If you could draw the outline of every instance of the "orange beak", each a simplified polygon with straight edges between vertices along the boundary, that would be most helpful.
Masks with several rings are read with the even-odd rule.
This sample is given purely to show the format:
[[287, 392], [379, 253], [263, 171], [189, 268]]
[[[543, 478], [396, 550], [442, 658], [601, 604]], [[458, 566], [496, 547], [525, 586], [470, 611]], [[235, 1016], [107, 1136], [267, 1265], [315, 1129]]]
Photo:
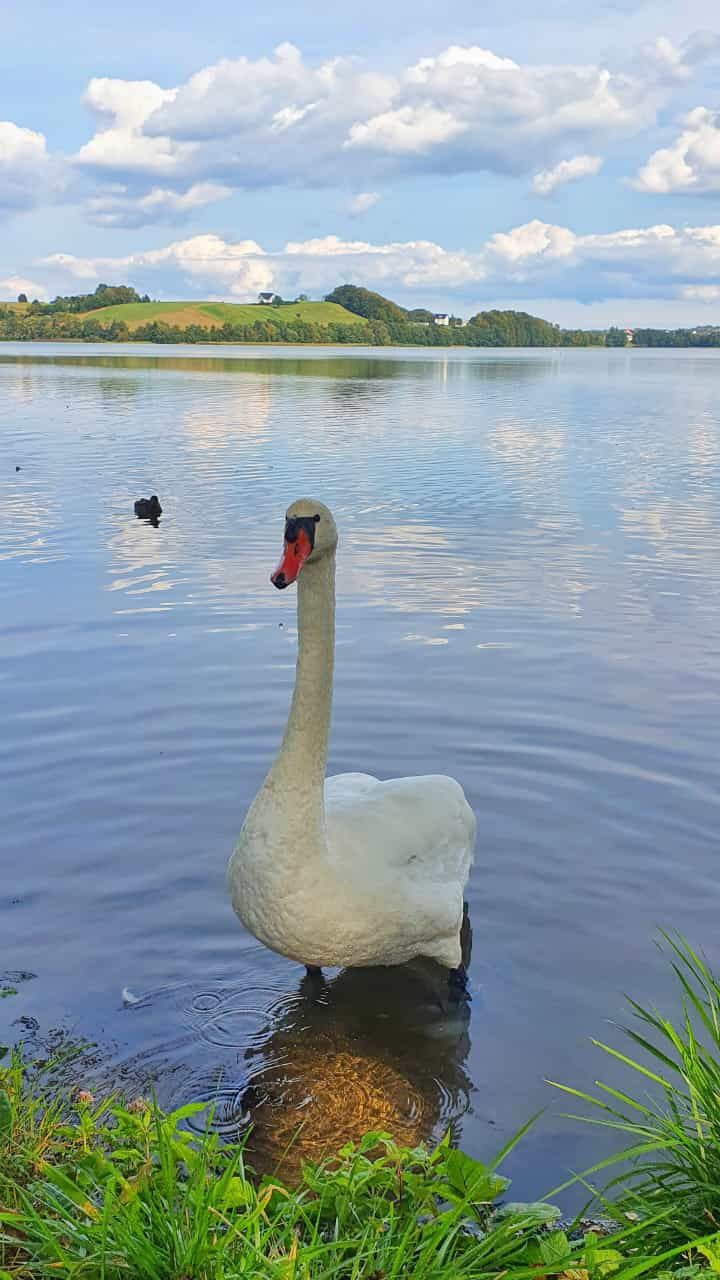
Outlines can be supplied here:
[[279, 589], [283, 589], [295, 582], [303, 565], [311, 553], [313, 549], [310, 539], [304, 529], [300, 528], [294, 541], [285, 541], [283, 552], [279, 565], [271, 577], [271, 582]]

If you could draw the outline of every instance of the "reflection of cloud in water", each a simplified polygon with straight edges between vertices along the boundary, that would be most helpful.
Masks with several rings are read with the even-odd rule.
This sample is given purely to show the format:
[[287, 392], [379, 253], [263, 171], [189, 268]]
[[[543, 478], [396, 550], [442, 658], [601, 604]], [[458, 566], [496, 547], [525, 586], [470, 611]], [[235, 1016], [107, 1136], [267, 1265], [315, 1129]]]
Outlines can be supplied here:
[[60, 515], [59, 504], [53, 495], [26, 481], [24, 472], [19, 472], [17, 479], [13, 477], [0, 487], [0, 560], [20, 559], [31, 564], [43, 564], [65, 559], [67, 554], [60, 545], [56, 545], [52, 535], [60, 530]]
[[493, 528], [491, 542], [487, 544], [482, 527], [468, 525], [464, 534], [458, 522], [444, 530], [427, 524], [377, 525], [368, 535], [353, 534], [353, 561], [350, 573], [343, 572], [341, 591], [366, 595], [370, 603], [405, 613], [463, 615], [480, 609], [536, 605], [553, 612], [574, 613], [580, 610], [579, 597], [591, 589], [596, 567], [592, 562], [603, 550], [585, 543], [578, 523], [569, 521], [542, 529], [528, 525], [508, 531], [504, 538]]
[[216, 450], [228, 444], [251, 443], [257, 445], [265, 444], [268, 439], [268, 421], [272, 407], [273, 389], [270, 377], [262, 380], [244, 378], [240, 385], [232, 385], [232, 395], [210, 401], [201, 409], [186, 410], [182, 416], [182, 427], [189, 444], [198, 453]]
[[548, 457], [563, 451], [566, 443], [564, 432], [558, 428], [544, 428], [534, 423], [531, 429], [515, 419], [502, 418], [485, 435], [485, 446], [503, 461], [525, 468], [542, 468], [544, 473], [548, 463]]
[[[620, 525], [631, 546], [628, 556], [631, 567], [642, 572], [650, 585], [659, 574], [686, 579], [696, 579], [698, 593], [706, 593], [708, 584], [716, 579], [718, 573], [717, 514], [709, 500], [655, 500], [649, 505], [620, 509], [619, 514]], [[684, 581], [682, 594], [687, 595], [688, 585]]]
[[720, 459], [720, 435], [718, 431], [717, 422], [708, 419], [708, 421], [691, 423], [688, 429], [687, 444], [692, 463], [701, 468], [717, 466]]
[[[174, 593], [184, 580], [178, 558], [179, 549], [177, 532], [161, 519], [157, 530], [146, 521], [138, 520], [128, 505], [127, 495], [117, 494], [111, 502], [118, 514], [111, 522], [106, 540], [108, 558], [106, 591], [140, 601], [136, 607], [124, 608], [121, 601], [112, 609], [116, 615], [155, 611], [169, 612], [177, 602], [173, 599], [159, 600], [158, 595]], [[141, 603], [143, 597], [152, 597], [146, 603]]]
[[21, 375], [19, 374], [12, 379], [5, 380], [3, 384], [3, 397], [6, 402], [14, 402], [24, 407], [30, 406], [38, 394], [38, 376], [37, 371], [29, 370]]

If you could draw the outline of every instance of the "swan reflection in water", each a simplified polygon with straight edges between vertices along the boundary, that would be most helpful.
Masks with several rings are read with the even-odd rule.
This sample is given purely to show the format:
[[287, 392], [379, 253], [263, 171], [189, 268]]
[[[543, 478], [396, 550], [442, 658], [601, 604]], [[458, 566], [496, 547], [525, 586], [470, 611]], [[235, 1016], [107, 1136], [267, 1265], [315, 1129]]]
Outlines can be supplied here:
[[[429, 960], [392, 968], [348, 969], [321, 980], [303, 977], [294, 992], [252, 983], [219, 984], [194, 992], [186, 986], [146, 996], [126, 1011], [131, 1019], [142, 1018], [145, 1009], [155, 1030], [167, 1002], [185, 1026], [184, 1032], [165, 1044], [152, 1043], [120, 1067], [121, 1087], [128, 1097], [153, 1088], [161, 1105], [170, 1108], [191, 1100], [208, 1101], [212, 1127], [229, 1139], [247, 1135], [247, 1160], [259, 1172], [275, 1173], [291, 1181], [298, 1176], [302, 1162], [330, 1157], [347, 1141], [358, 1141], [368, 1131], [383, 1130], [407, 1146], [439, 1139], [447, 1130], [456, 1141], [462, 1117], [470, 1107], [471, 1084], [464, 1067], [469, 1051], [469, 1004], [465, 998], [448, 996], [446, 970]], [[190, 1121], [199, 1130], [208, 1122], [202, 1112]], [[470, 941], [468, 925], [465, 940], [468, 959]]]

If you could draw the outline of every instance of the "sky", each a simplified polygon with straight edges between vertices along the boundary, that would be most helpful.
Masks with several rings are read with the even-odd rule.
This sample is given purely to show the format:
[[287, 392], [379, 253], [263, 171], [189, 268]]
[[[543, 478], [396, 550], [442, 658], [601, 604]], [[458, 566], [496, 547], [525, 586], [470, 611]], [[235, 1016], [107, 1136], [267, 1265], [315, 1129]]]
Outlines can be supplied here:
[[0, 2], [0, 299], [86, 292], [101, 282], [131, 284], [155, 298], [255, 300], [260, 290], [319, 298], [341, 283], [363, 284], [408, 305], [468, 315], [495, 306], [520, 308], [567, 326], [720, 324], [720, 17], [717, 0], [542, 0], [367, 0], [351, 6], [311, 0], [215, 1], [212, 8], [133, 0], [119, 4]]

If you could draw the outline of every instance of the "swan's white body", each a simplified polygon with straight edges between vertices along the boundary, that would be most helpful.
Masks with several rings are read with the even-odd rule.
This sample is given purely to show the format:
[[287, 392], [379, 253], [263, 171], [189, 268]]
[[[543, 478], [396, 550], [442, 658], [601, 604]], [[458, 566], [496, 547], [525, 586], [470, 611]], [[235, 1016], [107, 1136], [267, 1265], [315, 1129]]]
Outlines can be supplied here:
[[335, 600], [334, 591], [336, 533], [330, 513], [317, 503], [294, 503], [288, 516], [323, 512], [325, 549], [319, 538], [298, 579], [299, 649], [295, 689], [282, 746], [247, 815], [228, 867], [228, 885], [234, 910], [246, 927], [268, 947], [303, 964], [318, 966], [396, 965], [420, 956], [432, 957], [453, 969], [461, 964], [460, 932], [463, 913], [463, 893], [472, 860], [476, 820], [457, 781], [445, 776], [408, 777], [383, 782], [365, 774], [354, 773], [325, 778], [333, 677]]

